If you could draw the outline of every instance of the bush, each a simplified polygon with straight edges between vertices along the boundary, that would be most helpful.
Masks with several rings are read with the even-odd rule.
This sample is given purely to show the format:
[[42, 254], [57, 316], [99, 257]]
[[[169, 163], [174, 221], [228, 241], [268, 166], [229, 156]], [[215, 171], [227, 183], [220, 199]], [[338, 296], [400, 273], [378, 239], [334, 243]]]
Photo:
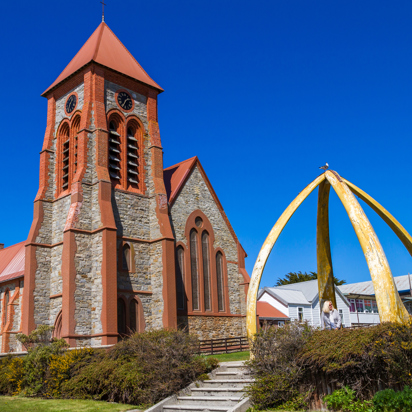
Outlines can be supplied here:
[[347, 387], [343, 388], [335, 391], [330, 395], [325, 396], [323, 400], [327, 405], [328, 408], [334, 411], [351, 412], [373, 412], [374, 408], [372, 402], [373, 401], [363, 401], [355, 399], [355, 391]]
[[255, 381], [248, 389], [248, 393], [254, 406], [260, 409], [264, 409], [269, 407], [296, 410], [306, 408], [307, 400], [311, 387], [302, 383], [303, 370], [301, 365], [297, 362], [298, 355], [314, 331], [306, 324], [301, 324], [294, 322], [279, 328], [270, 328], [260, 331], [256, 336], [251, 349], [253, 359], [248, 362]]
[[108, 352], [88, 348], [77, 350], [66, 350], [68, 346], [64, 340], [50, 340], [50, 328], [43, 327], [28, 336], [20, 335], [19, 339], [29, 348], [27, 356], [20, 358], [7, 357], [0, 362], [0, 394], [13, 395], [40, 396], [50, 398], [64, 398], [97, 399], [138, 405], [155, 403], [183, 388], [200, 376], [205, 378], [204, 374], [217, 367], [217, 359], [198, 356], [196, 352], [198, 345], [197, 338], [180, 331], [171, 331], [163, 330], [136, 334], [116, 345]]
[[62, 386], [62, 396], [86, 399], [97, 399], [139, 405], [153, 404], [168, 396], [172, 395], [192, 382], [198, 377], [214, 369], [217, 365], [217, 359], [196, 356], [197, 338], [182, 331], [173, 331], [162, 330], [136, 334], [118, 344], [107, 353], [91, 359], [89, 363], [73, 372], [73, 377]]
[[391, 389], [387, 389], [376, 393], [373, 399], [373, 403], [374, 407], [377, 412], [408, 412], [412, 410], [412, 389], [406, 385], [402, 391], [396, 392]]
[[411, 374], [412, 364], [412, 332], [411, 325], [385, 323], [373, 327], [350, 330], [346, 329], [331, 331], [315, 331], [310, 337], [300, 352], [298, 362], [305, 371], [305, 379], [309, 380], [320, 373], [326, 375], [328, 382], [341, 387], [347, 386], [354, 390], [358, 399], [371, 399], [379, 387], [400, 387], [412, 384]]

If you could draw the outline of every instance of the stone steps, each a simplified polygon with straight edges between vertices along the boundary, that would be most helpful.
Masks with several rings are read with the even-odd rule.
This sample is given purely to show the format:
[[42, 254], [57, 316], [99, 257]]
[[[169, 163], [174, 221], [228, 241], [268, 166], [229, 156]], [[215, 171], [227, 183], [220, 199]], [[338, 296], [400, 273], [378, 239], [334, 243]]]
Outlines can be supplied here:
[[250, 404], [249, 399], [245, 396], [244, 387], [253, 382], [243, 362], [222, 362], [218, 369], [209, 374], [210, 380], [200, 381], [193, 383], [178, 394], [170, 397], [149, 409], [145, 412], [172, 412], [176, 411], [195, 412], [244, 412], [249, 408]]

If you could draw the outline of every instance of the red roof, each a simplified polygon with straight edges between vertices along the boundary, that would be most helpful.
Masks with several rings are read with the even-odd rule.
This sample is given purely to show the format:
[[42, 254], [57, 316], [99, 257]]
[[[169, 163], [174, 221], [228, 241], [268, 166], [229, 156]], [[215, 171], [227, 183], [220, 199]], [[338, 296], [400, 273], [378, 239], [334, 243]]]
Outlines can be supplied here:
[[274, 318], [289, 319], [289, 317], [275, 308], [267, 302], [259, 301], [257, 303], [257, 315], [261, 318]]
[[157, 83], [153, 81], [140, 65], [121, 42], [103, 21], [55, 81], [43, 94], [44, 95], [57, 85], [92, 61], [126, 75], [146, 84], [162, 91], [163, 90]]
[[25, 257], [25, 241], [0, 250], [0, 282], [16, 278], [24, 275]]
[[170, 167], [166, 168], [163, 173], [165, 186], [168, 198], [169, 203], [173, 203], [173, 202], [181, 188], [185, 182], [192, 169], [193, 166], [198, 159], [196, 155], [195, 157], [188, 159]]

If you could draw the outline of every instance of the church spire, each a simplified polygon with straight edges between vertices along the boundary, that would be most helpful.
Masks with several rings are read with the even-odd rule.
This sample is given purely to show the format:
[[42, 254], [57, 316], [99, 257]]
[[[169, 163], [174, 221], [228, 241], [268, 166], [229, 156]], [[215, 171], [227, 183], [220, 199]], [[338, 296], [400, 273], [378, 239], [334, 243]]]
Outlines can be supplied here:
[[115, 71], [121, 73], [152, 87], [162, 92], [163, 90], [145, 71], [107, 25], [106, 23], [102, 22], [63, 71], [53, 83], [41, 96], [44, 96], [58, 85], [76, 72], [84, 67], [92, 61]]

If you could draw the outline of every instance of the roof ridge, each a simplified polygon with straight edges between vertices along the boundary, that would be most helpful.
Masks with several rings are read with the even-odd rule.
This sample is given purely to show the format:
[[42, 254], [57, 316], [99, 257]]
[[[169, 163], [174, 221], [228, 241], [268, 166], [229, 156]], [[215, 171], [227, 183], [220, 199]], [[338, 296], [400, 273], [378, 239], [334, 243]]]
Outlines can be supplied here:
[[191, 160], [197, 159], [198, 161], [198, 157], [197, 156], [193, 156], [195, 157], [192, 157], [188, 159], [184, 160], [180, 162], [170, 166], [162, 170], [164, 170], [165, 171], [180, 165]]
[[[149, 75], [135, 58], [125, 46], [115, 34], [106, 23], [103, 23], [108, 29], [115, 37], [119, 42], [121, 45], [131, 57], [145, 74], [157, 85], [157, 84]], [[159, 85], [158, 87], [160, 87]]]
[[104, 28], [105, 26], [108, 27], [105, 22], [101, 22], [99, 26], [100, 28], [101, 26], [100, 31], [98, 38], [98, 39], [95, 50], [93, 54], [92, 60], [95, 61], [96, 58], [100, 47], [101, 41], [103, 34]]

